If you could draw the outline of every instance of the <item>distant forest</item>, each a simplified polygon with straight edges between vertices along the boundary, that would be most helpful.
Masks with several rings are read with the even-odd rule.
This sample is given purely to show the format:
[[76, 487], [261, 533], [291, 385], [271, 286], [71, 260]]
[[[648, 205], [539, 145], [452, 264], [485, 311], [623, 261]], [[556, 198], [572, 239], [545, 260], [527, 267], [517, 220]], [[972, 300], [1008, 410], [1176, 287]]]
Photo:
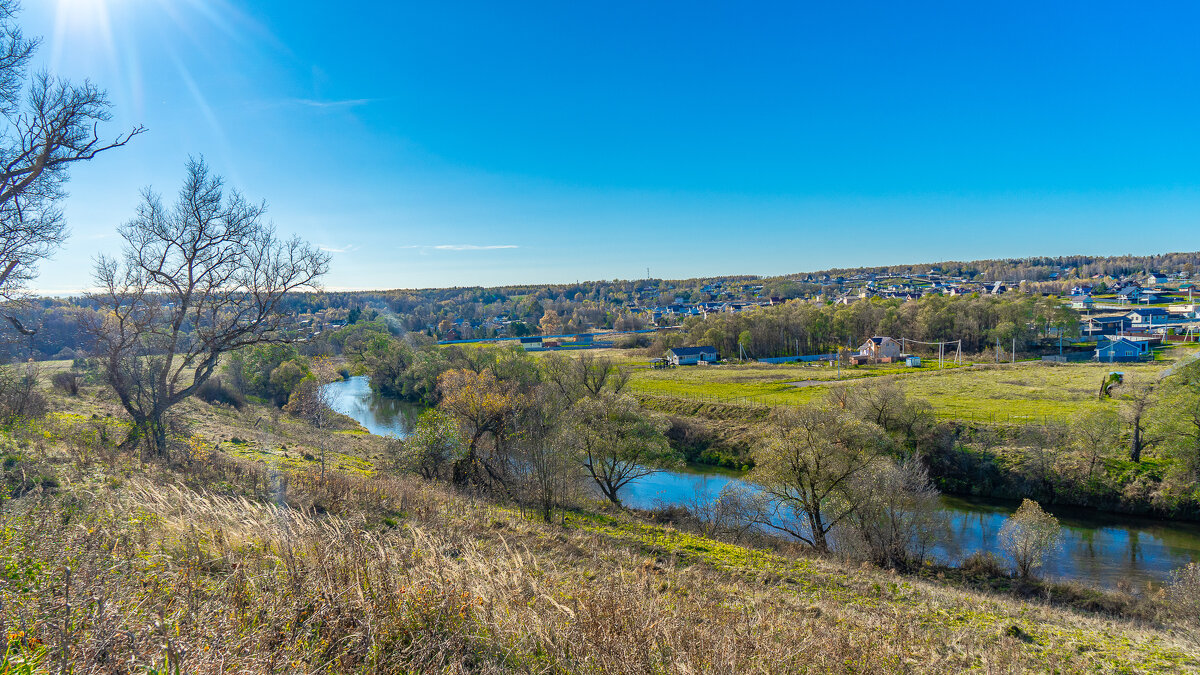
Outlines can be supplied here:
[[[776, 298], [828, 302], [844, 288], [835, 280], [863, 275], [894, 276], [934, 273], [976, 281], [1032, 282], [1025, 288], [1036, 293], [1064, 293], [1075, 281], [1100, 275], [1108, 280], [1154, 272], [1194, 276], [1200, 265], [1200, 252], [1140, 256], [1074, 256], [930, 263], [862, 268], [834, 269], [776, 277], [724, 276], [687, 279], [608, 280], [563, 284], [411, 289], [293, 294], [286, 298], [286, 309], [299, 317], [319, 315], [323, 320], [353, 321], [361, 317], [383, 322], [394, 335], [417, 331], [440, 339], [493, 337], [503, 324], [506, 334], [569, 333], [597, 329], [638, 329], [648, 326], [645, 315], [631, 312], [631, 308], [688, 303]], [[10, 360], [86, 357], [92, 350], [84, 326], [97, 319], [92, 301], [86, 298], [40, 298], [7, 303], [3, 314], [17, 319], [24, 327], [38, 331], [33, 337], [20, 334], [7, 320], [0, 328], [0, 357]], [[788, 339], [768, 348], [765, 334], [757, 339], [767, 352], [784, 351]]]
[[[1154, 272], [1172, 274], [1185, 272], [1190, 275], [1200, 268], [1200, 252], [1178, 252], [1146, 256], [1090, 256], [1082, 255], [1009, 259], [981, 260], [965, 262], [955, 261], [887, 266], [823, 270], [818, 272], [788, 275], [789, 278], [804, 280], [819, 278], [826, 275], [847, 277], [861, 274], [896, 275], [928, 274], [932, 271], [940, 274], [973, 280], [980, 279], [1011, 282], [1049, 280], [1056, 274], [1070, 278], [1090, 278], [1096, 275], [1115, 278]], [[1074, 270], [1068, 275], [1061, 274], [1065, 270]]]

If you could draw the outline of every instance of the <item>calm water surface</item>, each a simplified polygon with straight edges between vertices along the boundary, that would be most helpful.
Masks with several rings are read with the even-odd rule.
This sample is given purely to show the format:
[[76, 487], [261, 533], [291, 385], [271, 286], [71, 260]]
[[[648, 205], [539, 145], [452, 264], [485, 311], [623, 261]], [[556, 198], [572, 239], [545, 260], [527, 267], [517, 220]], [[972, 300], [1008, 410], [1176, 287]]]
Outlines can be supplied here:
[[[1200, 524], [1152, 520], [1084, 510], [1052, 508], [1063, 527], [1059, 547], [1051, 554], [1042, 573], [1049, 577], [1112, 587], [1122, 580], [1138, 585], [1163, 582], [1172, 570], [1190, 562], [1200, 562]], [[934, 553], [941, 561], [953, 564], [975, 551], [988, 551], [1000, 554], [997, 535], [1003, 522], [1019, 505], [1014, 502], [945, 496], [942, 503], [951, 518], [951, 542]], [[623, 491], [623, 501], [630, 507], [647, 508], [692, 502], [697, 499], [715, 499], [727, 483], [741, 480], [741, 474], [723, 469], [694, 469], [660, 472], [630, 484]], [[409, 435], [421, 407], [376, 395], [370, 390], [366, 377], [359, 376], [327, 385], [334, 394], [334, 409], [359, 421], [371, 433], [401, 437]]]
[[336, 411], [355, 419], [372, 434], [402, 438], [411, 434], [417, 417], [423, 408], [419, 405], [376, 394], [371, 390], [367, 376], [355, 376], [344, 380], [331, 383], [325, 386], [326, 391], [332, 394], [331, 406]]

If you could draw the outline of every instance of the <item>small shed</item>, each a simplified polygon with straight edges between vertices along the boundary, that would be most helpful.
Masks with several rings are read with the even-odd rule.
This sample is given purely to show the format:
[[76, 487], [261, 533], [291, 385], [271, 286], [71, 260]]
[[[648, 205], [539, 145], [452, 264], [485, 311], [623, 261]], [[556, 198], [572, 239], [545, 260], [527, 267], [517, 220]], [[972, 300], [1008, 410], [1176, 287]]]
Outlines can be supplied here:
[[921, 367], [921, 358], [917, 356], [910, 355], [905, 358], [905, 363], [907, 367], [913, 368], [917, 368]]

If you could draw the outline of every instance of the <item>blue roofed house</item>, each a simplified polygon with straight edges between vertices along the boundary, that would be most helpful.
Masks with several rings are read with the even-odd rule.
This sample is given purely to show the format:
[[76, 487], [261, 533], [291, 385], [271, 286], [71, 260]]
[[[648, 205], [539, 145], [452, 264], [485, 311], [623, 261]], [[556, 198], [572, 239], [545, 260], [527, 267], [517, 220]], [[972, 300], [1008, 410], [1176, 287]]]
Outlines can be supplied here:
[[714, 362], [718, 360], [718, 354], [716, 348], [711, 346], [701, 346], [699, 347], [688, 347], [674, 348], [668, 351], [667, 360], [672, 364], [677, 366], [686, 365], [696, 365], [702, 362]]
[[1117, 296], [1118, 300], [1125, 302], [1135, 302], [1141, 298], [1141, 289], [1136, 286], [1126, 286], [1118, 291]]
[[1127, 315], [1120, 315], [1116, 316], [1095, 316], [1085, 318], [1081, 323], [1081, 333], [1089, 337], [1094, 337], [1109, 334], [1114, 334], [1127, 330], [1132, 322]]
[[1172, 319], [1167, 309], [1159, 307], [1146, 307], [1132, 310], [1126, 315], [1130, 320], [1130, 329], [1135, 330], [1144, 329], [1167, 323]]
[[1095, 352], [1094, 359], [1101, 362], [1128, 361], [1140, 360], [1150, 353], [1149, 342], [1132, 340], [1125, 337], [1117, 337], [1101, 343]]

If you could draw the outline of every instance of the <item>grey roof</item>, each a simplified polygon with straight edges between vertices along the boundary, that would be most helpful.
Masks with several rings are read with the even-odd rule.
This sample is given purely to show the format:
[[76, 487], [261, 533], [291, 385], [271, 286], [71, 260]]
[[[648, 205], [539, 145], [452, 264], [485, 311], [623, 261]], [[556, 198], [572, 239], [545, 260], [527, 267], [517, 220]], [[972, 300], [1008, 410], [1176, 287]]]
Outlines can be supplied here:
[[703, 346], [699, 347], [692, 347], [672, 348], [669, 352], [677, 356], [696, 356], [708, 353], [716, 353], [717, 351], [715, 347], [709, 346]]

